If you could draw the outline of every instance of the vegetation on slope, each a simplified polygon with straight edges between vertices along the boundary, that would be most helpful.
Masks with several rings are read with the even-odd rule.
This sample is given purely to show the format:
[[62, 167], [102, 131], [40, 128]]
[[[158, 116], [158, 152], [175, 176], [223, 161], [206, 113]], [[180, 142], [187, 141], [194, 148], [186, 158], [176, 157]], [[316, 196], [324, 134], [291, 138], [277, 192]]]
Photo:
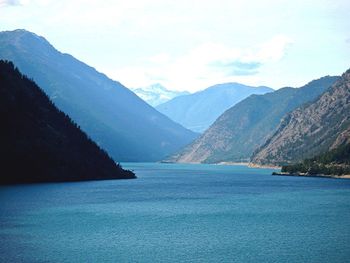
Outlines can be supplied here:
[[282, 167], [282, 172], [292, 174], [300, 174], [315, 175], [319, 174], [330, 175], [339, 175], [337, 176], [346, 175], [350, 175], [350, 144], [345, 144], [334, 149], [326, 152], [317, 156], [313, 158], [307, 159], [299, 163], [292, 165], [287, 165]]

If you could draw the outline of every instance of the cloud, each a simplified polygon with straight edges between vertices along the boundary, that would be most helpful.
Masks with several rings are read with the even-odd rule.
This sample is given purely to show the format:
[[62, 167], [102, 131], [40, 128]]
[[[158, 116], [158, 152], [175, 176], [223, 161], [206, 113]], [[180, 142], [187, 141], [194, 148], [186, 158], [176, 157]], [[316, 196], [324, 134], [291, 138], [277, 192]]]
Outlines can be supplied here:
[[293, 40], [292, 39], [288, 37], [283, 35], [279, 35], [274, 37], [270, 40], [260, 45], [257, 54], [253, 55], [254, 57], [262, 62], [277, 61], [278, 61], [283, 58], [287, 50], [287, 48], [293, 44]]
[[126, 85], [132, 87], [137, 87], [151, 84], [155, 82], [159, 82], [171, 89], [196, 91], [207, 87], [209, 82], [213, 84], [229, 81], [242, 81], [246, 82], [247, 79], [259, 74], [260, 70], [266, 66], [277, 63], [286, 55], [288, 48], [292, 42], [290, 38], [283, 36], [276, 36], [265, 42], [250, 47], [240, 48], [224, 45], [220, 43], [205, 43], [194, 48], [181, 56], [177, 56], [162, 52], [149, 57], [145, 66], [126, 67], [110, 71], [109, 75], [116, 79], [120, 80]]
[[238, 62], [232, 63], [229, 66], [231, 71], [228, 74], [228, 76], [236, 76], [253, 75], [257, 74], [259, 72], [258, 70], [262, 65], [262, 63], [258, 62], [253, 62], [245, 63], [237, 61]]
[[149, 58], [148, 60], [153, 63], [159, 64], [163, 64], [169, 62], [170, 60], [171, 59], [169, 54], [165, 53], [160, 53], [156, 55]]
[[212, 66], [218, 67], [226, 71], [227, 72], [226, 76], [236, 76], [253, 75], [258, 73], [258, 69], [262, 66], [262, 63], [258, 62], [250, 62], [232, 61], [234, 62], [224, 63], [216, 63]]
[[0, 0], [0, 7], [11, 6], [16, 6], [21, 5], [21, 1], [19, 0]]
[[277, 62], [281, 60], [285, 55], [289, 46], [294, 42], [288, 37], [279, 35], [273, 38], [266, 42], [261, 44], [256, 47], [250, 48], [237, 52], [237, 58], [231, 57], [232, 61], [230, 61], [230, 57], [226, 58], [230, 62], [220, 61], [214, 63], [215, 66], [224, 70], [227, 72], [226, 76], [236, 76], [253, 75], [259, 73], [259, 68], [266, 64]]
[[237, 61], [227, 65], [227, 66], [239, 68], [243, 70], [254, 70], [260, 67], [261, 65], [261, 63], [257, 62], [252, 62], [246, 63]]

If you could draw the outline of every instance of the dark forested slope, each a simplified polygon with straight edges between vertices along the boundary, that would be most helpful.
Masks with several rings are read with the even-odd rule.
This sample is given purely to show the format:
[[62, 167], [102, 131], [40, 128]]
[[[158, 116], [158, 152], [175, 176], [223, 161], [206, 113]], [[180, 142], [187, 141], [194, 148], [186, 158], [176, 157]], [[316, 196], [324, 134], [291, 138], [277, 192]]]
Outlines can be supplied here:
[[136, 177], [132, 172], [124, 170], [117, 164], [73, 123], [67, 115], [57, 109], [41, 89], [31, 80], [21, 74], [12, 63], [0, 60], [0, 119], [1, 123], [0, 136], [0, 183], [12, 183], [73, 181], [99, 179], [120, 179]]

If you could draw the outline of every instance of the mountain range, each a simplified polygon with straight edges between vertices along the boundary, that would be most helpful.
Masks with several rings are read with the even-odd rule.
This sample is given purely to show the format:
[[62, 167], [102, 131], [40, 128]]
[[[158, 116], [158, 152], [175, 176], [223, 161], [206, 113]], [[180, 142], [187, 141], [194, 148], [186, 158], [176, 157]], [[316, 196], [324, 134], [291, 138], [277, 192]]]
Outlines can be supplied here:
[[136, 178], [132, 172], [124, 170], [117, 164], [101, 149], [93, 142], [73, 123], [67, 115], [57, 109], [42, 90], [33, 82], [19, 72], [12, 63], [0, 60], [0, 118], [1, 122], [0, 137], [0, 168], [1, 172], [0, 184], [38, 182], [50, 182], [107, 179], [117, 179]]
[[[250, 162], [254, 165], [291, 165], [299, 163], [303, 169], [316, 169], [312, 163], [333, 155], [338, 162], [340, 153], [348, 150], [341, 148], [350, 143], [350, 69], [340, 77], [328, 76], [313, 81], [300, 88], [287, 87], [274, 91], [266, 86], [255, 87], [234, 83], [219, 84], [193, 94], [182, 95], [167, 90], [159, 84], [134, 91], [148, 100], [148, 104], [127, 88], [70, 55], [59, 52], [44, 38], [24, 30], [0, 32], [0, 59], [14, 62], [1, 62], [1, 111], [3, 123], [7, 129], [2, 130], [2, 157], [10, 166], [3, 165], [5, 173], [11, 173], [11, 166], [17, 173], [25, 171], [20, 167], [14, 167], [16, 158], [38, 174], [35, 181], [81, 180], [111, 178], [132, 178], [133, 174], [121, 168], [115, 161], [156, 161], [161, 159], [172, 162], [211, 163]], [[321, 168], [336, 171], [341, 164], [337, 163], [330, 169], [330, 161]], [[154, 105], [172, 96], [176, 97], [153, 108], [150, 104]], [[87, 162], [96, 163], [100, 172], [89, 166]], [[41, 170], [37, 156], [45, 163]], [[200, 137], [190, 129], [204, 133]], [[44, 179], [46, 174], [51, 174], [51, 179]], [[58, 179], [58, 173], [68, 174]], [[76, 178], [68, 171], [75, 170]], [[33, 157], [27, 153], [33, 148]], [[86, 168], [98, 174], [94, 176]], [[80, 167], [81, 162], [86, 164], [84, 168]], [[86, 154], [93, 156], [94, 162]], [[49, 167], [55, 167], [56, 173]], [[31, 79], [27, 79], [20, 71]]]
[[158, 83], [152, 85], [140, 88], [130, 89], [138, 96], [149, 104], [154, 107], [166, 102], [176, 97], [190, 94], [189, 92], [185, 91], [174, 91], [166, 89], [165, 87]]
[[350, 69], [342, 75], [343, 76], [315, 101], [309, 104], [305, 104], [286, 115], [275, 132], [261, 147], [257, 149], [252, 157], [252, 163], [261, 164], [275, 164], [280, 165], [299, 162], [306, 158], [310, 158], [321, 153], [331, 150], [350, 142]]
[[156, 161], [179, 149], [193, 140], [198, 135], [174, 122], [153, 108], [120, 83], [112, 80], [108, 77], [70, 55], [59, 52], [44, 38], [25, 30], [16, 30], [0, 32], [0, 59], [11, 60], [19, 70], [37, 83], [59, 109], [71, 117], [73, 121], [116, 161]]
[[204, 90], [191, 94], [177, 97], [156, 107], [156, 109], [178, 123], [193, 131], [202, 133], [226, 110], [247, 97], [253, 94], [263, 94], [274, 91], [272, 89], [264, 86], [256, 87], [248, 86], [237, 83], [225, 83], [212, 86]]
[[209, 129], [190, 145], [168, 159], [170, 161], [180, 162], [203, 163], [238, 162], [248, 162], [255, 149], [264, 143], [270, 135], [275, 132], [282, 118], [289, 112], [306, 103], [314, 100], [319, 96], [339, 78], [327, 76], [311, 82], [300, 88], [293, 88], [287, 87], [262, 95], [252, 95], [229, 109], [220, 116]]

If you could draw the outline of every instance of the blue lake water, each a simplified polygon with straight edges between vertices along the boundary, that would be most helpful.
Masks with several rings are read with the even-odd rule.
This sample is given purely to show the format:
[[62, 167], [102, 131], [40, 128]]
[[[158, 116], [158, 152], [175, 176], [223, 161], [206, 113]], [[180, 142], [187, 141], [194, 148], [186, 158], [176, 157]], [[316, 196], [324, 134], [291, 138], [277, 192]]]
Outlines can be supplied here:
[[350, 262], [350, 180], [343, 179], [280, 177], [271, 175], [272, 169], [253, 169], [240, 166], [192, 165], [125, 163], [124, 167], [135, 171], [139, 178], [135, 180], [123, 180], [5, 186], [0, 187], [0, 262], [245, 262]]

